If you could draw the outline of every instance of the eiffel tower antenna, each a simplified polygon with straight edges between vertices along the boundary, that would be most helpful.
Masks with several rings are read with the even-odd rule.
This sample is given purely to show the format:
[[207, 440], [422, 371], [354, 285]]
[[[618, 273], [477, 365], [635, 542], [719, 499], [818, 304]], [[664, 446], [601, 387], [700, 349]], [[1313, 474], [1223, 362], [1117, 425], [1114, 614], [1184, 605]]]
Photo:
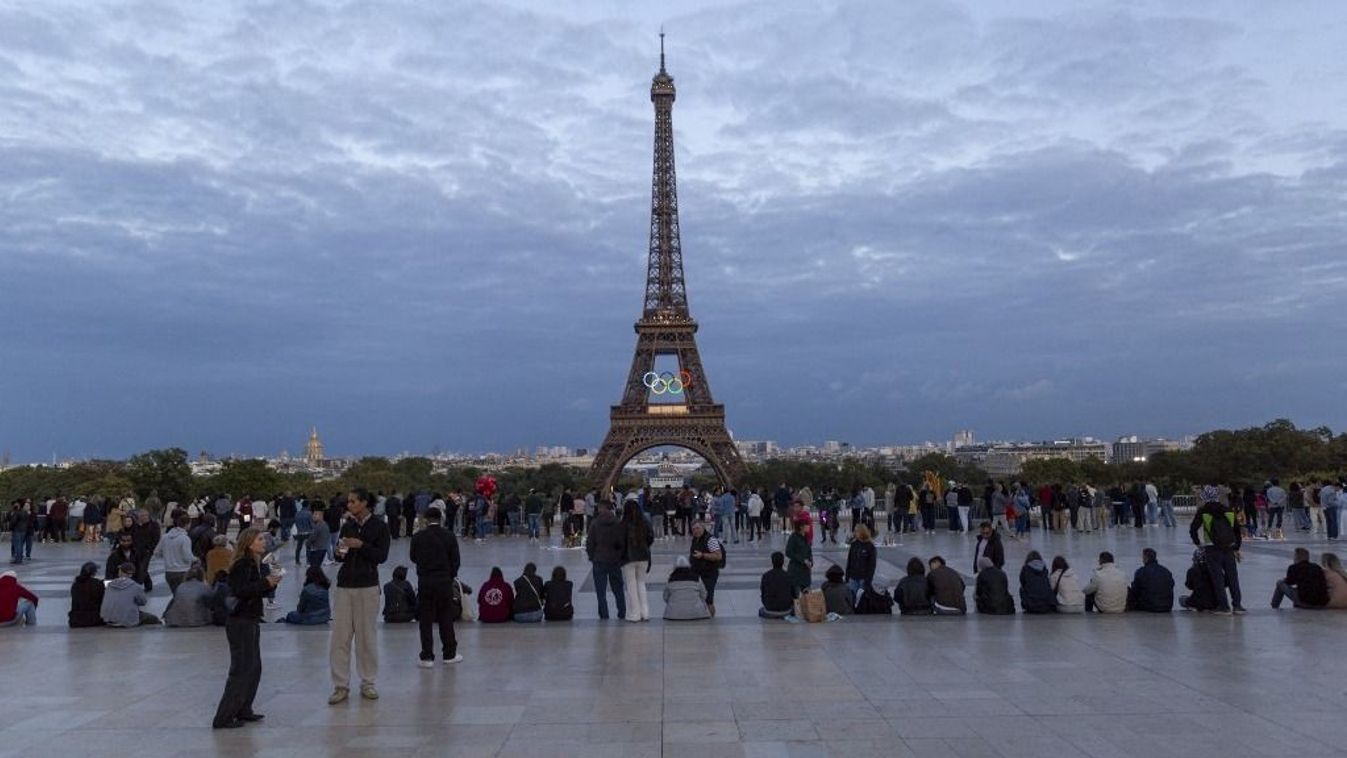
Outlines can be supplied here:
[[[641, 318], [635, 324], [637, 345], [621, 402], [611, 407], [610, 429], [597, 454], [590, 475], [591, 482], [607, 495], [629, 460], [646, 449], [668, 445], [686, 448], [704, 458], [726, 487], [743, 476], [744, 464], [726, 428], [724, 406], [714, 402], [702, 365], [695, 338], [699, 325], [690, 315], [683, 269], [671, 110], [676, 97], [674, 78], [665, 70], [664, 34], [661, 28], [660, 68], [651, 81], [651, 98], [655, 113], [650, 230], [645, 294]], [[656, 372], [657, 357], [676, 358], [678, 372]]]

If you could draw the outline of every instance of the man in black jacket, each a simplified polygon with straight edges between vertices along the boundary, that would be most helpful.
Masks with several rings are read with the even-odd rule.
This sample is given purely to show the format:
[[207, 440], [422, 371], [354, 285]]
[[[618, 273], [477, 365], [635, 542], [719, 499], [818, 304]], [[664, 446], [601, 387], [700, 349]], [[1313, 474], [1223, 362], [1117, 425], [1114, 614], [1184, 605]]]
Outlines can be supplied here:
[[1004, 568], [1004, 550], [999, 533], [994, 530], [990, 522], [984, 520], [980, 525], [977, 541], [973, 558], [973, 571], [975, 575], [980, 571], [979, 559], [986, 556], [997, 569]]
[[[1236, 513], [1217, 487], [1205, 486], [1201, 492], [1203, 504], [1196, 512], [1190, 526], [1190, 537], [1194, 545], [1203, 548], [1203, 537], [1208, 544], [1204, 549], [1204, 562], [1216, 594], [1217, 606], [1215, 613], [1228, 615], [1232, 613], [1241, 615], [1246, 612], [1241, 603], [1242, 597], [1238, 577], [1237, 563], [1240, 559], [1241, 538]], [[1230, 596], [1228, 601], [1224, 590], [1228, 587]]]
[[333, 705], [346, 701], [349, 694], [351, 648], [354, 643], [358, 671], [361, 679], [361, 696], [371, 701], [379, 697], [374, 683], [378, 672], [377, 644], [375, 639], [380, 603], [380, 589], [378, 566], [387, 560], [390, 543], [388, 528], [384, 521], [373, 516], [371, 495], [362, 488], [349, 492], [345, 506], [350, 517], [342, 525], [335, 558], [341, 564], [337, 578], [337, 585], [332, 591], [332, 631], [329, 651], [334, 690], [328, 702]]
[[161, 536], [161, 531], [158, 523], [150, 517], [149, 510], [137, 510], [135, 518], [135, 522], [131, 528], [133, 545], [136, 555], [136, 568], [135, 579], [142, 584], [147, 593], [152, 592], [153, 584], [149, 571], [149, 563]]
[[598, 511], [589, 529], [586, 540], [586, 553], [591, 562], [598, 607], [599, 619], [609, 619], [609, 613], [606, 595], [607, 587], [611, 584], [615, 600], [618, 618], [624, 618], [626, 609], [621, 565], [625, 555], [626, 541], [625, 529], [613, 513], [612, 503], [604, 502], [598, 505]]
[[762, 575], [760, 583], [760, 597], [762, 605], [759, 611], [759, 617], [766, 619], [782, 619], [792, 614], [794, 607], [794, 600], [798, 596], [798, 592], [788, 573], [784, 569], [785, 558], [782, 552], [778, 551], [771, 554], [772, 569]]
[[434, 665], [433, 644], [433, 633], [435, 626], [439, 628], [443, 660], [446, 665], [464, 660], [458, 652], [453, 623], [460, 609], [454, 602], [454, 585], [460, 566], [459, 546], [453, 533], [442, 526], [442, 515], [438, 508], [429, 508], [425, 515], [426, 527], [412, 537], [410, 547], [410, 558], [417, 570], [420, 611], [419, 618], [421, 649], [419, 666], [430, 669]]
[[1294, 608], [1323, 608], [1329, 601], [1329, 592], [1323, 568], [1310, 561], [1310, 553], [1306, 548], [1298, 547], [1294, 549], [1294, 563], [1288, 567], [1285, 578], [1277, 581], [1275, 590], [1271, 602], [1271, 607], [1275, 609], [1279, 608], [1284, 597], [1290, 599]]
[[1174, 579], [1170, 571], [1158, 563], [1156, 552], [1151, 548], [1145, 548], [1142, 553], [1143, 565], [1136, 570], [1133, 581], [1128, 591], [1126, 610], [1133, 611], [1167, 613], [1172, 610], [1174, 599]]

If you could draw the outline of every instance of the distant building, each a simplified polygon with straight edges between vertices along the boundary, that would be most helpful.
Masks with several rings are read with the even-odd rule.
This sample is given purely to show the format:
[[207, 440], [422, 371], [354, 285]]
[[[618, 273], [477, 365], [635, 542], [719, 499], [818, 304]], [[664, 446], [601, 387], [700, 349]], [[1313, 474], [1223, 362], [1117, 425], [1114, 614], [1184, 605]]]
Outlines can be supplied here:
[[973, 446], [975, 442], [974, 434], [972, 430], [960, 430], [955, 432], [952, 442], [952, 449], [958, 450], [959, 448]]
[[1108, 460], [1110, 447], [1106, 442], [1088, 438], [1027, 443], [1007, 443], [964, 446], [955, 452], [954, 457], [961, 463], [977, 466], [994, 478], [1014, 476], [1020, 472], [1025, 461], [1036, 459], [1064, 458], [1078, 463], [1094, 457], [1102, 461]]
[[685, 483], [684, 473], [674, 464], [670, 461], [664, 459], [654, 470], [647, 470], [647, 482], [653, 492], [668, 487], [675, 489], [681, 489]]
[[323, 443], [320, 441], [316, 427], [313, 427], [308, 441], [306, 446], [305, 461], [309, 466], [317, 468], [321, 466], [326, 457]]
[[1183, 443], [1179, 441], [1160, 438], [1154, 439], [1143, 439], [1134, 435], [1121, 438], [1112, 444], [1112, 462], [1116, 463], [1139, 462], [1144, 462], [1157, 452], [1168, 451], [1177, 451], [1183, 449]]

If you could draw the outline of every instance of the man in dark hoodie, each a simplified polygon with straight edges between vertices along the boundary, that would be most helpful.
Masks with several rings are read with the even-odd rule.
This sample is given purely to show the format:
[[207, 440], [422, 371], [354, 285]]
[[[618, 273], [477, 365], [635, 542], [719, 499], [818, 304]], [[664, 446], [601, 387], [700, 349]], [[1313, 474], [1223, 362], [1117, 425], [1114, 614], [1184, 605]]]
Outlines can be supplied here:
[[408, 572], [406, 566], [396, 566], [392, 573], [392, 579], [384, 585], [383, 590], [384, 599], [383, 616], [385, 623], [409, 623], [417, 619], [417, 598], [416, 591], [407, 579]]
[[930, 598], [935, 615], [961, 615], [966, 613], [967, 609], [965, 596], [966, 586], [961, 576], [947, 566], [941, 556], [935, 556], [930, 559], [927, 577]]
[[[1204, 549], [1204, 561], [1216, 594], [1217, 606], [1214, 613], [1228, 615], [1232, 613], [1242, 616], [1246, 611], [1242, 606], [1237, 564], [1240, 559], [1241, 538], [1237, 515], [1215, 486], [1205, 486], [1201, 492], [1203, 503], [1196, 512], [1189, 529], [1193, 545]], [[1229, 602], [1226, 597], [1225, 588], [1229, 589]]]
[[600, 619], [609, 619], [609, 612], [606, 594], [608, 586], [612, 586], [618, 618], [625, 618], [626, 612], [624, 586], [621, 569], [626, 546], [626, 533], [624, 527], [614, 514], [612, 503], [604, 502], [598, 505], [597, 512], [587, 534], [585, 550], [591, 563]]
[[142, 584], [147, 593], [152, 591], [153, 583], [149, 571], [149, 564], [152, 556], [161, 538], [161, 530], [157, 521], [151, 518], [149, 510], [140, 510], [136, 512], [134, 523], [131, 528], [132, 543], [136, 554], [136, 566], [135, 579]]
[[1020, 606], [1024, 613], [1051, 613], [1056, 611], [1056, 595], [1049, 579], [1049, 572], [1037, 550], [1030, 550], [1020, 573]]

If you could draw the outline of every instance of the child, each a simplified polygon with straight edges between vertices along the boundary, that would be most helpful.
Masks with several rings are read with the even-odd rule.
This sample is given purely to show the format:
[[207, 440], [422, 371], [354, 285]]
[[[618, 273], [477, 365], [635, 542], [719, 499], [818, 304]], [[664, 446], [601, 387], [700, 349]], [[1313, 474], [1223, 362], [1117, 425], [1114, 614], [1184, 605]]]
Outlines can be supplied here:
[[544, 618], [548, 621], [570, 621], [574, 615], [574, 609], [572, 605], [572, 583], [567, 578], [565, 567], [557, 566], [552, 570], [551, 579], [543, 587], [544, 609]]
[[416, 620], [417, 608], [417, 599], [415, 590], [407, 580], [408, 568], [399, 564], [393, 571], [393, 578], [383, 586], [384, 600], [383, 614], [385, 623], [409, 623]]

